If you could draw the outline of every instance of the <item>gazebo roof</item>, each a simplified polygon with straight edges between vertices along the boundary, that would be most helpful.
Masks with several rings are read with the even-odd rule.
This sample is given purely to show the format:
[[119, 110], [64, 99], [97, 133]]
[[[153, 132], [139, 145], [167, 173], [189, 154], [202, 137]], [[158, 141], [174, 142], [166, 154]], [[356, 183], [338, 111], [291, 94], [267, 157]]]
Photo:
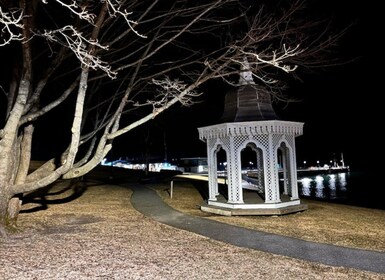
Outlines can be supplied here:
[[271, 120], [277, 120], [278, 118], [272, 106], [270, 93], [265, 89], [254, 84], [242, 84], [231, 90], [225, 95], [225, 106], [223, 114], [219, 122], [239, 122]]
[[212, 138], [234, 136], [244, 136], [260, 134], [281, 134], [298, 136], [303, 134], [303, 127], [304, 123], [287, 121], [277, 120], [272, 120], [270, 121], [257, 121], [247, 122], [225, 123], [214, 125], [198, 128], [199, 132], [199, 136], [201, 140], [209, 139]]
[[270, 92], [264, 87], [256, 85], [253, 79], [253, 74], [250, 70], [249, 64], [246, 58], [245, 58], [241, 68], [238, 85], [227, 93], [225, 97], [225, 106], [223, 114], [219, 122], [239, 122], [252, 121], [275, 120], [278, 118], [272, 106]]

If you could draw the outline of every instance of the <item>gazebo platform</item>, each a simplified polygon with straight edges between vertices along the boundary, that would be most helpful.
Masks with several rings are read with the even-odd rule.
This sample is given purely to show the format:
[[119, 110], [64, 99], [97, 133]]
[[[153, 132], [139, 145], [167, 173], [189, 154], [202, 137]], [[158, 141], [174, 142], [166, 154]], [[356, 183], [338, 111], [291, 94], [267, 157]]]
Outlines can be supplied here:
[[[304, 211], [308, 209], [307, 204], [300, 203], [298, 199], [299, 204], [293, 205], [284, 206], [286, 204], [292, 202], [289, 196], [282, 194], [281, 197], [281, 203], [277, 203], [274, 204], [275, 208], [265, 208], [265, 206], [270, 206], [264, 202], [263, 198], [258, 195], [255, 191], [244, 190], [244, 200], [245, 204], [234, 204], [234, 208], [230, 208], [231, 205], [226, 201], [226, 198], [222, 195], [218, 195], [215, 204], [219, 204], [223, 203], [225, 206], [215, 205], [211, 205], [207, 203], [203, 203], [200, 205], [200, 209], [205, 212], [226, 216], [261, 215], [284, 215]], [[237, 206], [250, 206], [250, 208], [237, 208]], [[280, 208], [280, 204], [283, 205]]]
[[308, 208], [306, 204], [302, 204], [275, 209], [232, 209], [221, 207], [204, 204], [199, 207], [204, 212], [211, 213], [224, 216], [264, 216], [264, 215], [268, 216], [272, 216], [276, 215], [277, 216], [295, 213], [307, 210]]

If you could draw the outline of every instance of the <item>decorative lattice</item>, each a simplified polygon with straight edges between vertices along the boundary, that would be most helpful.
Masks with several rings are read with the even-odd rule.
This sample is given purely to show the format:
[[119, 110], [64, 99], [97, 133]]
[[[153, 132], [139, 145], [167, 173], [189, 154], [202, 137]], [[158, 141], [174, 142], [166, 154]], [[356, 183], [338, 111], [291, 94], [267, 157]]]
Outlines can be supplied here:
[[264, 176], [264, 163], [263, 152], [261, 148], [257, 148], [256, 151], [256, 161], [257, 173], [258, 183], [259, 187], [263, 187], [263, 189], [265, 185]]

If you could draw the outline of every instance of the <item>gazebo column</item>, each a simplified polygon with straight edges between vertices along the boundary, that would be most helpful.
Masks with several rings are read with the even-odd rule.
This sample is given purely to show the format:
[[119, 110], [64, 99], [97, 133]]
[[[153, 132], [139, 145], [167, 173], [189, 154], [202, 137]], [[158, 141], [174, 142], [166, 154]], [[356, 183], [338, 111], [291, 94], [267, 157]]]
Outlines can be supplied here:
[[244, 203], [243, 200], [242, 184], [241, 177], [241, 162], [240, 157], [239, 148], [234, 146], [234, 138], [230, 138], [230, 151], [234, 151], [228, 155], [228, 162], [227, 166], [228, 170], [228, 203], [238, 203], [236, 204]]
[[216, 152], [214, 148], [209, 148], [210, 145], [207, 145], [208, 165], [209, 166], [208, 171], [209, 194], [209, 200], [211, 201], [215, 201], [217, 200], [216, 196], [218, 191], [217, 167], [216, 162]]
[[260, 187], [264, 187], [264, 172], [263, 157], [262, 150], [260, 149], [256, 149], [256, 160], [257, 160], [256, 164], [257, 170], [257, 174], [258, 186]]
[[217, 196], [219, 195], [218, 180], [218, 168], [217, 170], [218, 166], [217, 155], [217, 151], [215, 151], [213, 155], [214, 155], [212, 162], [213, 162], [213, 166], [215, 167], [215, 174], [210, 174], [216, 178], [213, 188], [213, 190], [215, 194], [215, 196]]
[[277, 159], [277, 154], [274, 149], [273, 144], [273, 135], [269, 133], [268, 138], [268, 146], [266, 158], [268, 167], [265, 173], [265, 203], [276, 203], [281, 202], [279, 195], [278, 172], [277, 162], [276, 157]]
[[281, 147], [280, 149], [282, 153], [282, 166], [283, 174], [284, 190], [284, 194], [288, 195], [289, 193], [288, 189], [288, 185], [291, 185], [291, 182], [288, 181], [288, 167], [290, 173], [290, 169], [288, 165], [287, 150], [287, 148]]
[[[292, 148], [289, 150], [291, 154], [290, 155], [290, 163], [291, 167], [290, 169], [291, 189], [291, 200], [295, 200], [299, 199], [298, 191], [297, 174], [296, 163], [296, 159], [295, 144], [293, 144]], [[293, 136], [293, 143], [295, 141]]]

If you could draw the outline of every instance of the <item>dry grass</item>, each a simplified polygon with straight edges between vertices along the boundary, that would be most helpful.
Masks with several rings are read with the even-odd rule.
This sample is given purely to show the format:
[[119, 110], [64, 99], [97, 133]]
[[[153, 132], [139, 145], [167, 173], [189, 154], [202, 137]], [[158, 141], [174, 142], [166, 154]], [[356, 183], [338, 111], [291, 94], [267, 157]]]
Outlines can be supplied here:
[[203, 212], [199, 210], [199, 206], [203, 201], [202, 196], [193, 183], [179, 182], [174, 183], [173, 199], [170, 199], [169, 193], [165, 190], [168, 186], [156, 186], [155, 188], [164, 201], [177, 210], [193, 215], [204, 217], [218, 221], [249, 228], [298, 238], [313, 241], [332, 244], [341, 246], [373, 250], [385, 252], [385, 211], [330, 203], [307, 200], [301, 200], [308, 205], [309, 209], [306, 211], [284, 216], [236, 216], [231, 217], [219, 216]]
[[[21, 231], [6, 238], [0, 238], [0, 279], [216, 279], [385, 279], [385, 275], [376, 274], [357, 270], [323, 265], [238, 247], [218, 242], [196, 234], [173, 228], [154, 221], [137, 212], [130, 204], [131, 191], [127, 188], [108, 184], [89, 184], [79, 187], [58, 184], [35, 199], [35, 203], [25, 204], [24, 210], [19, 219]], [[173, 203], [180, 201], [178, 192], [183, 188], [177, 188]], [[189, 199], [196, 195], [192, 188], [187, 188]], [[158, 189], [164, 189], [162, 184]]]

